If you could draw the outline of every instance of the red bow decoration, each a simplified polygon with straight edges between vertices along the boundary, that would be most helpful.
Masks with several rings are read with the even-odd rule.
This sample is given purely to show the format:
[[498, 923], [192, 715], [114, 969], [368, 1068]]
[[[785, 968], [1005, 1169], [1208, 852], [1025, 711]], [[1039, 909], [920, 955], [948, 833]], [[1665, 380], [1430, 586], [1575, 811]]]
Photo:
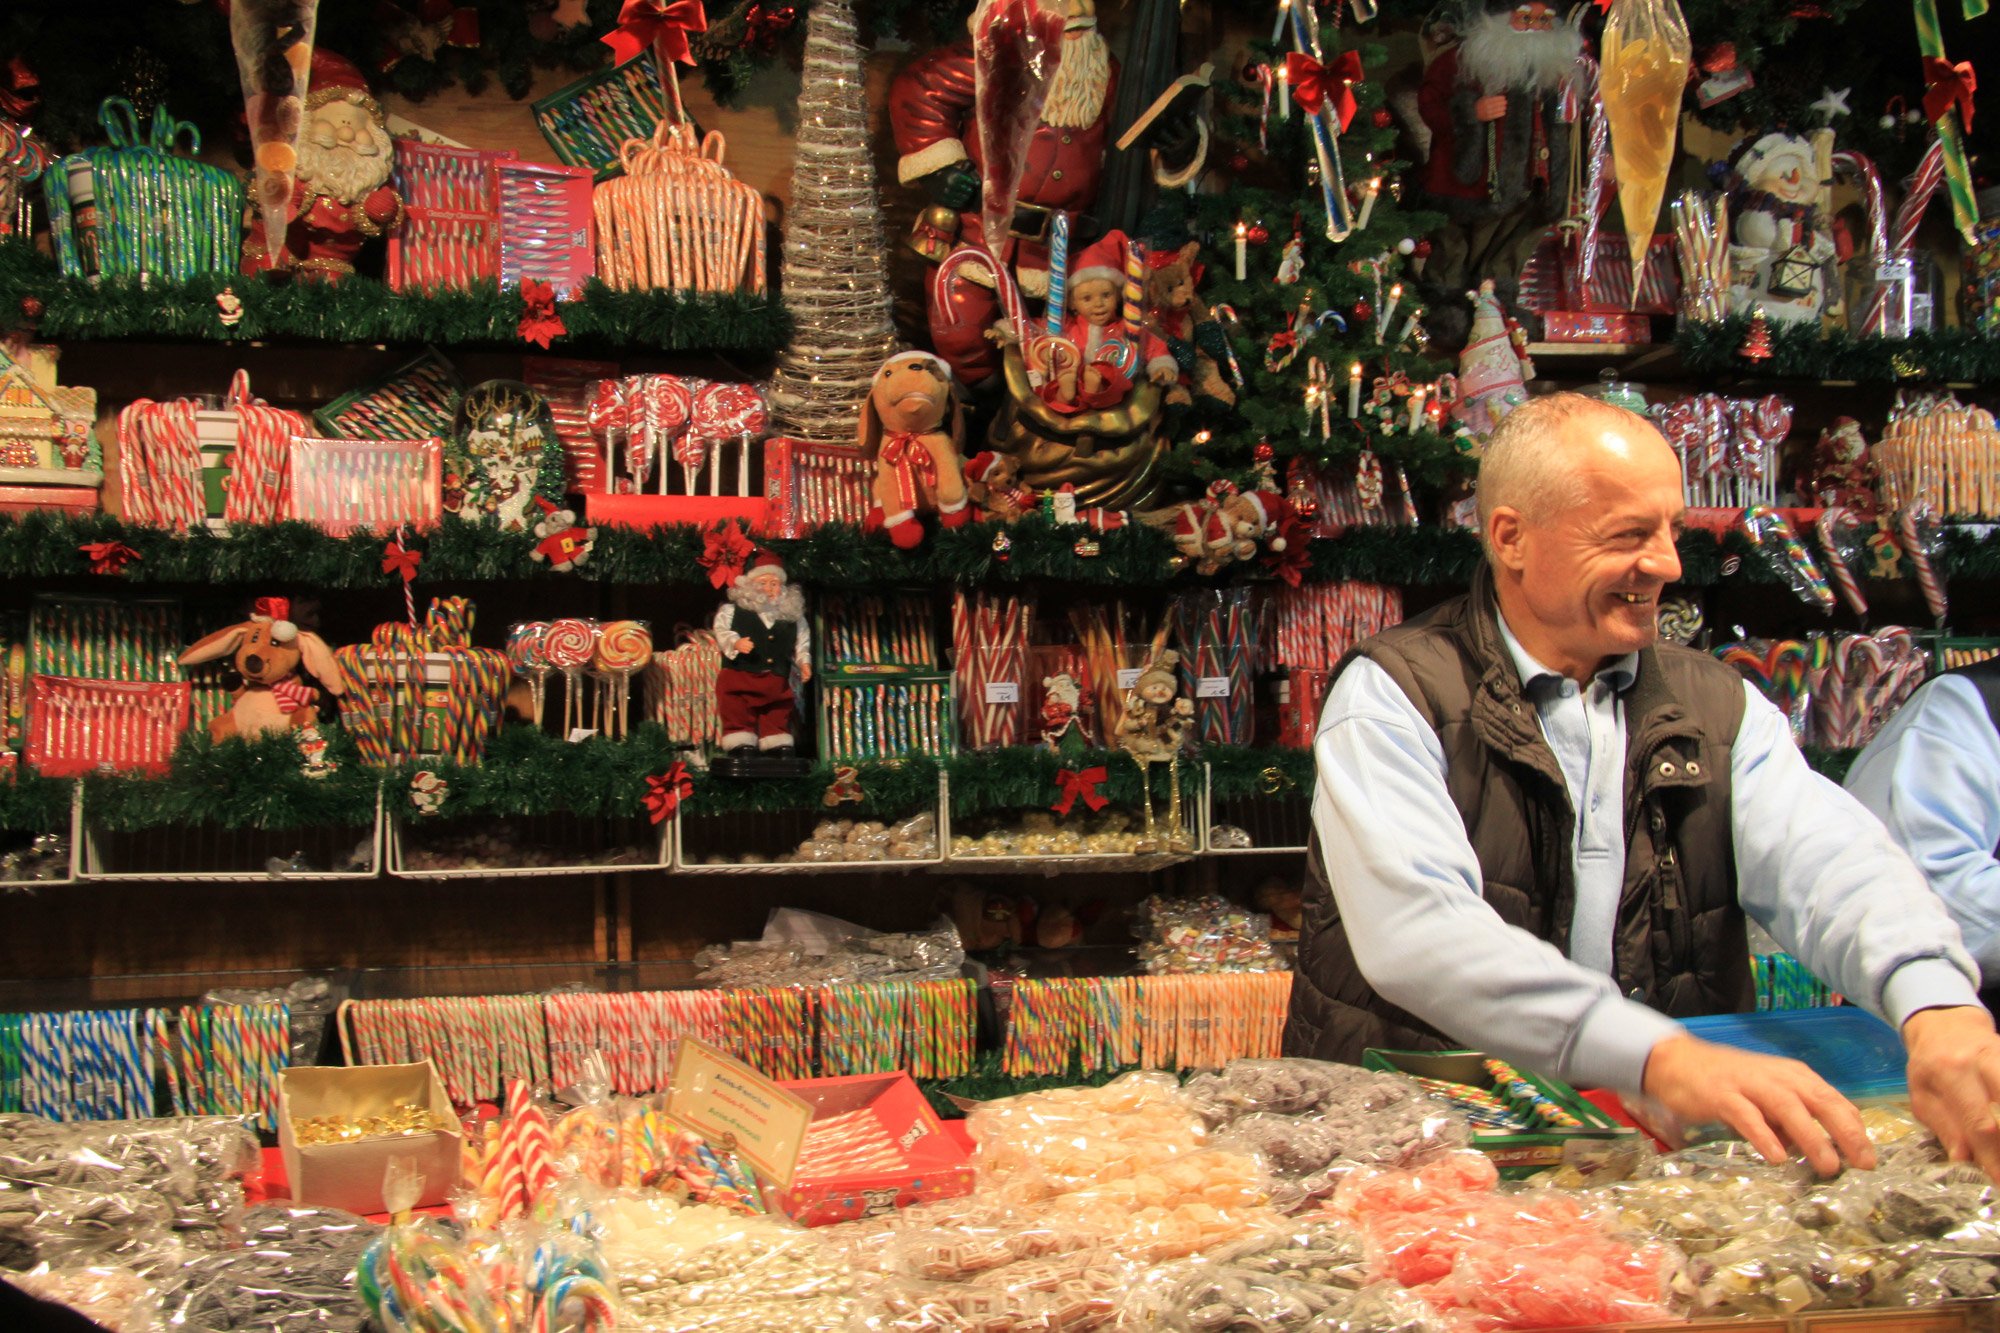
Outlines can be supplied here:
[[523, 339], [548, 349], [553, 338], [564, 335], [566, 330], [557, 308], [555, 291], [549, 282], [533, 279], [524, 279], [521, 284], [521, 293], [524, 304], [524, 310], [517, 331]]
[[773, 7], [757, 4], [751, 7], [745, 17], [749, 35], [749, 45], [761, 50], [769, 50], [774, 47], [780, 36], [792, 26], [796, 18], [796, 9], [791, 6]]
[[1733, 42], [1721, 42], [1707, 48], [1699, 54], [1697, 62], [1700, 71], [1712, 75], [1733, 71], [1738, 65], [1738, 56]]
[[1304, 574], [1311, 565], [1310, 548], [1311, 531], [1309, 524], [1298, 517], [1288, 515], [1279, 525], [1276, 535], [1284, 540], [1283, 550], [1268, 551], [1260, 560], [1286, 583], [1295, 588], [1300, 586]]
[[400, 533], [386, 546], [382, 567], [384, 573], [398, 573], [406, 584], [413, 582], [422, 557], [421, 553], [407, 548]]
[[1286, 76], [1294, 98], [1307, 115], [1316, 114], [1322, 105], [1330, 99], [1344, 133], [1359, 108], [1350, 85], [1363, 80], [1363, 70], [1358, 51], [1344, 52], [1331, 66], [1325, 66], [1306, 53], [1292, 52], [1286, 55]]
[[707, 31], [707, 19], [700, 0], [625, 0], [620, 12], [616, 29], [600, 39], [612, 48], [617, 66], [635, 58], [650, 46], [656, 45], [663, 58], [670, 62], [695, 64], [687, 34]]
[[900, 511], [915, 510], [920, 497], [919, 486], [929, 487], [934, 492], [938, 482], [937, 462], [923, 441], [924, 432], [892, 432], [887, 435], [878, 456], [881, 463], [889, 467], [896, 485]]
[[99, 575], [110, 575], [120, 573], [126, 564], [141, 559], [140, 554], [129, 546], [113, 541], [82, 544], [78, 549], [91, 561], [91, 573]]
[[1079, 771], [1064, 769], [1058, 771], [1057, 776], [1060, 798], [1051, 808], [1058, 814], [1068, 815], [1079, 796], [1092, 812], [1099, 810], [1108, 805], [1108, 799], [1098, 792], [1098, 785], [1107, 780], [1108, 774], [1105, 766], [1099, 765]]
[[650, 813], [651, 822], [657, 824], [674, 815], [680, 802], [693, 794], [694, 783], [683, 762], [676, 760], [663, 776], [650, 776], [647, 780], [648, 791], [644, 799], [644, 805]]
[[1953, 64], [1944, 58], [1928, 57], [1922, 62], [1927, 86], [1923, 101], [1924, 114], [1932, 122], [1938, 122], [1953, 105], [1957, 105], [1965, 130], [1970, 131], [1973, 121], [1973, 95], [1977, 85], [1973, 66], [1968, 60]]
[[732, 521], [717, 524], [715, 529], [706, 534], [703, 554], [699, 558], [699, 563], [708, 570], [712, 586], [720, 589], [729, 587], [742, 573], [745, 565], [754, 552], [754, 546], [740, 528]]

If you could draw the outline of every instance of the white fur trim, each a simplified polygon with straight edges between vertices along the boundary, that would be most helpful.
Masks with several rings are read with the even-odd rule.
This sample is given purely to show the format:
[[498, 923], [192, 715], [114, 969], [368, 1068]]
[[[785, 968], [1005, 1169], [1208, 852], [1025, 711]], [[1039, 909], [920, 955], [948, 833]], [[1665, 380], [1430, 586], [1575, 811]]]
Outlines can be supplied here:
[[958, 503], [949, 505], [939, 504], [939, 514], [950, 514], [959, 512], [965, 509], [969, 501], [969, 497], [962, 497]]
[[1150, 359], [1145, 367], [1148, 372], [1163, 368], [1173, 371], [1178, 375], [1179, 371], [1178, 364], [1171, 355], [1159, 355]]
[[780, 733], [760, 738], [757, 742], [760, 751], [765, 751], [781, 747], [795, 745], [795, 738], [789, 733]]
[[903, 156], [898, 163], [898, 182], [907, 185], [942, 168], [968, 159], [968, 154], [962, 141], [956, 138], [947, 138], [935, 142], [913, 153]]
[[1049, 287], [1049, 274], [1047, 268], [1017, 268], [1016, 273], [1017, 285], [1023, 294], [1035, 297], [1046, 297]]
[[731, 732], [723, 734], [719, 743], [723, 750], [731, 750], [744, 746], [753, 746], [758, 744], [758, 738], [754, 732]]
[[1197, 150], [1186, 167], [1177, 172], [1165, 171], [1159, 168], [1157, 156], [1155, 156], [1154, 180], [1157, 186], [1167, 189], [1183, 188], [1200, 175], [1205, 166], [1205, 160], [1209, 145], [1209, 130], [1205, 121], [1197, 118], [1198, 145]]
[[883, 522], [885, 528], [895, 526], [915, 519], [916, 513], [913, 509], [892, 515], [885, 515]]
[[297, 637], [299, 632], [297, 626], [288, 620], [273, 621], [272, 630], [272, 641], [282, 644], [294, 641]]
[[1125, 279], [1125, 274], [1118, 270], [1107, 266], [1093, 266], [1075, 270], [1069, 275], [1068, 282], [1070, 290], [1086, 281], [1109, 281], [1122, 289]]

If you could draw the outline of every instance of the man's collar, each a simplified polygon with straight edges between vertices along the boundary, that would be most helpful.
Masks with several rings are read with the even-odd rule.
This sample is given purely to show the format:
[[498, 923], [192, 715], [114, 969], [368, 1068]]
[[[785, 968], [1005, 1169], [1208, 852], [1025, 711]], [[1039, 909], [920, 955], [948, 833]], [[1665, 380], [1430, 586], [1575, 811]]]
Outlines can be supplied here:
[[[1537, 681], [1545, 677], [1561, 679], [1561, 673], [1545, 666], [1527, 652], [1510, 627], [1504, 614], [1496, 606], [1496, 618], [1504, 645], [1517, 670], [1524, 692], [1530, 692]], [[1636, 678], [1639, 654], [1633, 652], [1616, 659], [1597, 673], [1597, 678], [1606, 681], [1614, 692], [1621, 693], [1630, 688]]]

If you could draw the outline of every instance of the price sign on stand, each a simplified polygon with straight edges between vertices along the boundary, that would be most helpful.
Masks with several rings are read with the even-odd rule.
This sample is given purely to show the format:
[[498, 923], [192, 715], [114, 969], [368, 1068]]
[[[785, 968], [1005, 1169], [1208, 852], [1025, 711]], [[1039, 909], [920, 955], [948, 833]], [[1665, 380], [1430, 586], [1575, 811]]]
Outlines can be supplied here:
[[786, 1188], [792, 1182], [803, 1140], [814, 1114], [811, 1105], [745, 1064], [696, 1039], [681, 1038], [671, 1079], [668, 1107], [669, 1116], [715, 1142], [732, 1135], [738, 1152], [763, 1176]]

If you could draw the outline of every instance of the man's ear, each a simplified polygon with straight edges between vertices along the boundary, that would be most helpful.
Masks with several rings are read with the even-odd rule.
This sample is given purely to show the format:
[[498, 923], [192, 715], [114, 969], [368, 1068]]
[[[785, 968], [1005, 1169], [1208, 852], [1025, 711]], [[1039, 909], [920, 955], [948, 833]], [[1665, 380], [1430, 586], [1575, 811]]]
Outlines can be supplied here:
[[1488, 550], [1495, 563], [1517, 574], [1525, 564], [1523, 545], [1528, 525], [1517, 510], [1509, 506], [1502, 506], [1493, 510], [1488, 520], [1486, 533]]

